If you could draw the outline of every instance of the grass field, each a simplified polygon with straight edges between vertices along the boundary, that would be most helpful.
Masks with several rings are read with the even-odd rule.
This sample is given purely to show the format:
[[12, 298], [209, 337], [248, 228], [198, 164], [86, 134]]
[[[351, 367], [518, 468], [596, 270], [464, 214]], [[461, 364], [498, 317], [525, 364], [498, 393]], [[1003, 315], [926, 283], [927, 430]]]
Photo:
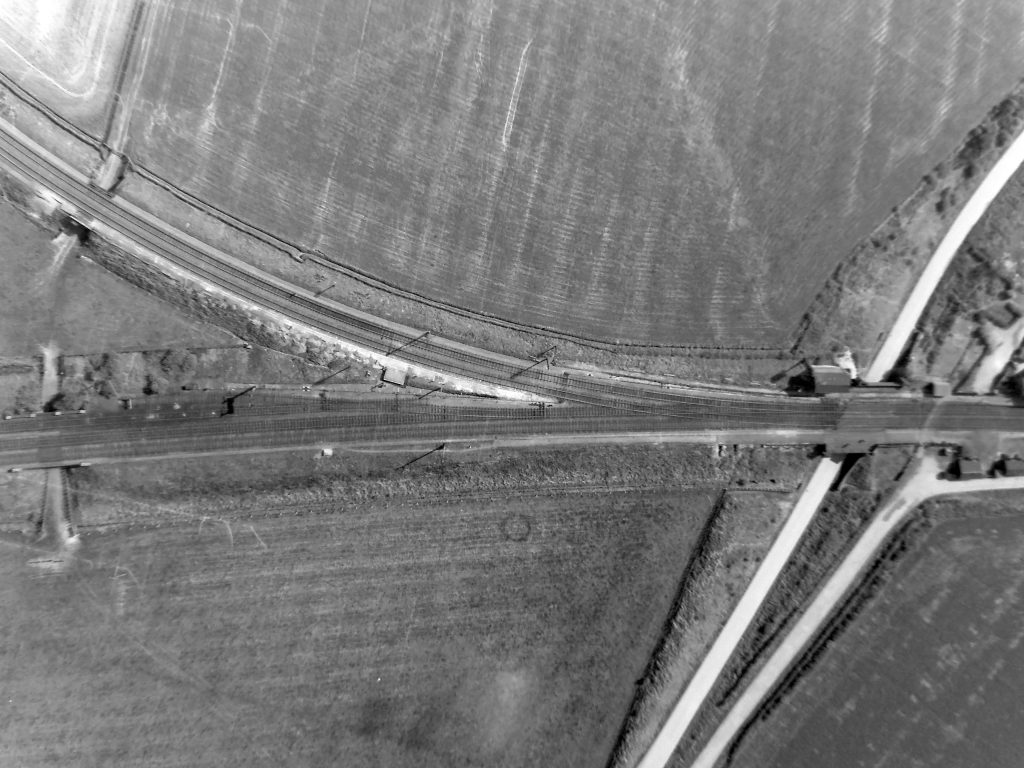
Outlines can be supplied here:
[[211, 325], [190, 319], [172, 307], [112, 275], [94, 264], [76, 258], [73, 251], [60, 256], [53, 240], [57, 232], [48, 233], [26, 218], [11, 205], [0, 202], [0, 355], [37, 355], [39, 345], [53, 341], [63, 350], [70, 353], [88, 353], [116, 349], [153, 348], [176, 346], [213, 346], [238, 343], [235, 337]]
[[153, 45], [131, 141], [134, 160], [172, 183], [250, 223], [404, 288], [470, 309], [592, 337], [668, 344], [777, 342], [790, 330], [832, 268], [1009, 89], [1022, 72], [1013, 64], [1024, 44], [1022, 6], [1009, 0], [976, 3], [874, 0], [843, 11], [795, 2], [662, 6], [611, 0], [563, 3], [349, 2], [166, 3]]
[[83, 543], [74, 569], [42, 579], [23, 564], [35, 553], [0, 543], [3, 669], [7, 707], [0, 734], [8, 759], [21, 766], [64, 763], [138, 765], [303, 765], [470, 766], [597, 765], [603, 763], [667, 614], [690, 550], [712, 504], [712, 494], [699, 491], [493, 494], [489, 496], [361, 503], [342, 496], [317, 504], [263, 506], [235, 515], [218, 499], [183, 512], [158, 501], [141, 502], [134, 521], [90, 526], [91, 510], [106, 504], [94, 486], [79, 508]]
[[740, 767], [851, 765], [959, 765], [1016, 766], [1024, 744], [1016, 718], [1024, 625], [1020, 611], [1024, 530], [1018, 500], [1002, 493], [933, 502], [927, 508], [934, 527], [922, 540], [908, 540], [909, 551], [886, 573], [880, 587], [870, 592], [851, 623], [818, 653], [795, 687], [748, 731], [730, 765]]

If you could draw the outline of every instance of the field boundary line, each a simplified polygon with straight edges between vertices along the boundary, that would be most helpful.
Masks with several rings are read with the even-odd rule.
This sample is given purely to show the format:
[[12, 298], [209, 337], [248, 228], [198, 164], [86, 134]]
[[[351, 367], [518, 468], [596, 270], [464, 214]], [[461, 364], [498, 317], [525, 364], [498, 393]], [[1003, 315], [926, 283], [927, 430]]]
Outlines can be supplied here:
[[97, 151], [103, 148], [101, 139], [88, 132], [58, 113], [17, 83], [5, 73], [0, 70], [0, 84], [8, 90], [19, 101], [35, 110], [58, 128], [73, 136], [77, 140]]
[[307, 250], [207, 202], [178, 187], [152, 170], [136, 163], [126, 154], [129, 169], [138, 175], [199, 212], [294, 259], [300, 258], [311, 261], [365, 285], [438, 310], [517, 332], [542, 335], [601, 350], [629, 354], [673, 354], [681, 356], [698, 355], [702, 352], [718, 352], [727, 355], [758, 353], [767, 357], [782, 356], [788, 360], [790, 356], [788, 347], [780, 346], [689, 344], [674, 345], [598, 339], [543, 326], [517, 322], [483, 311], [471, 310], [412, 291], [335, 260], [322, 251]]
[[304, 249], [298, 245], [244, 220], [185, 191], [155, 172], [134, 162], [126, 153], [129, 169], [187, 205], [237, 231], [254, 238], [289, 257], [305, 259], [342, 274], [364, 285], [443, 311], [518, 332], [545, 335], [581, 345], [606, 351], [640, 354], [673, 353], [681, 355], [705, 351], [741, 354], [746, 353], [761, 353], [765, 356], [783, 355], [788, 361], [790, 354], [788, 346], [726, 346], [710, 344], [687, 344], [673, 345], [627, 341], [621, 342], [597, 339], [543, 326], [516, 322], [487, 312], [467, 309], [458, 305], [438, 300], [378, 278], [360, 269], [338, 262], [322, 251]]

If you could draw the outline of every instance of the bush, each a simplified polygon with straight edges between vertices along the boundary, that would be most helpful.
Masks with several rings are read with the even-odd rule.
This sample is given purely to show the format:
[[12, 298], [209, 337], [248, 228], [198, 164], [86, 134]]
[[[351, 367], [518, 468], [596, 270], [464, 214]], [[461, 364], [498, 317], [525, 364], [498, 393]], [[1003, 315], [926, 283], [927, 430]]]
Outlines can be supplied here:
[[167, 391], [170, 387], [170, 383], [166, 377], [149, 373], [146, 378], [146, 383], [143, 390], [144, 394], [149, 395], [155, 395]]
[[65, 380], [62, 391], [49, 402], [48, 406], [50, 410], [77, 410], [86, 408], [92, 394], [92, 389], [86, 381], [73, 380]]
[[198, 361], [197, 356], [186, 349], [175, 349], [165, 351], [159, 359], [159, 370], [169, 379], [173, 381], [177, 380], [184, 381], [194, 376], [198, 367]]
[[160, 369], [166, 374], [174, 374], [181, 370], [183, 364], [185, 359], [188, 354], [186, 350], [167, 350], [161, 357], [159, 365]]
[[29, 382], [19, 387], [14, 397], [13, 414], [20, 415], [36, 412], [41, 409], [40, 393], [39, 386], [33, 382]]

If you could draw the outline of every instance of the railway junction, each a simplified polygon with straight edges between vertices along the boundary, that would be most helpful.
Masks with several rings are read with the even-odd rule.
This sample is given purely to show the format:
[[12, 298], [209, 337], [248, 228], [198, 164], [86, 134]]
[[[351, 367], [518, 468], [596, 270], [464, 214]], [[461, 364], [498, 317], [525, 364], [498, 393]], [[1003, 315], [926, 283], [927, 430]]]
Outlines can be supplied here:
[[[394, 470], [431, 455], [514, 447], [631, 442], [813, 446], [808, 459], [824, 454], [833, 459], [893, 445], [952, 447], [949, 455], [982, 472], [1024, 452], [1024, 408], [1009, 398], [931, 397], [908, 392], [856, 390], [819, 397], [677, 387], [555, 365], [553, 348], [527, 361], [463, 345], [422, 329], [403, 326], [341, 304], [254, 267], [139, 208], [7, 124], [0, 122], [0, 164], [23, 184], [52, 201], [51, 215], [66, 217], [78, 234], [91, 233], [170, 275], [185, 275], [236, 304], [296, 328], [299, 334], [319, 334], [342, 341], [385, 367], [385, 380], [405, 383], [405, 367], [450, 376], [519, 398], [520, 403], [434, 402], [413, 396], [342, 398], [305, 396], [265, 398], [258, 393], [189, 393], [119, 412], [42, 413], [0, 421], [0, 468], [15, 473], [127, 461], [150, 461], [209, 454], [296, 450], [331, 452], [407, 450], [417, 455]], [[825, 492], [842, 478], [839, 460], [819, 462], [801, 500], [721, 635], [730, 642], [738, 641], [778, 574], [809, 522]], [[934, 286], [923, 279], [887, 343], [892, 355], [878, 357], [870, 368], [873, 381], [889, 373]], [[664, 765], [690, 721], [665, 728], [641, 765]], [[943, 468], [934, 451], [917, 466], [930, 475], [911, 478], [933, 485]], [[684, 691], [680, 709], [694, 713], [707, 691], [691, 696]], [[960, 241], [928, 268], [940, 276]], [[717, 652], [723, 665], [735, 645], [724, 644]], [[843, 596], [839, 591], [820, 611], [826, 615]], [[705, 677], [712, 682], [722, 667], [707, 666]], [[739, 726], [755, 707], [735, 714]], [[117, 173], [132, 173], [130, 157], [128, 161]], [[866, 559], [877, 543], [865, 541]], [[851, 565], [851, 581], [861, 565]]]

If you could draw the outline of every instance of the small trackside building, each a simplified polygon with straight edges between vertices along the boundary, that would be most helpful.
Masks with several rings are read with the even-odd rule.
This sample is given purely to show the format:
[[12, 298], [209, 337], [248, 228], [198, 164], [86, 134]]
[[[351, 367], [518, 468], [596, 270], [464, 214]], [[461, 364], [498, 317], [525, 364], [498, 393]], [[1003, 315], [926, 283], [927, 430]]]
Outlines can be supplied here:
[[942, 380], [934, 380], [927, 383], [924, 389], [926, 395], [936, 398], [943, 398], [952, 395], [952, 386], [950, 382]]
[[959, 480], [983, 479], [989, 476], [982, 462], [978, 459], [967, 457], [960, 457], [957, 463], [957, 476]]
[[385, 368], [382, 374], [382, 382], [402, 387], [407, 386], [408, 376], [408, 371], [404, 368], [394, 366], [390, 366]]
[[813, 381], [815, 394], [825, 394], [846, 392], [850, 389], [852, 381], [850, 374], [847, 370], [833, 365], [811, 365], [810, 370]]

